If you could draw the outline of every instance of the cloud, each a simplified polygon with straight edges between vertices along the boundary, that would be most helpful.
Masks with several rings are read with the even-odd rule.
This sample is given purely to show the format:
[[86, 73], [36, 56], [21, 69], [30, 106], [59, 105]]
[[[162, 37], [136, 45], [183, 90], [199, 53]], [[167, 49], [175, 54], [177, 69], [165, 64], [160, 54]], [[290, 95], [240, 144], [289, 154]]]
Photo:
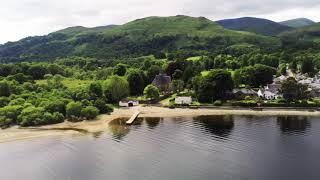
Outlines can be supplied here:
[[320, 22], [320, 15], [318, 11], [320, 8], [320, 0], [271, 0], [267, 1], [255, 0], [194, 0], [163, 0], [159, 1], [141, 0], [88, 0], [84, 1], [74, 0], [2, 0], [0, 8], [0, 21], [1, 25], [0, 34], [0, 43], [17, 40], [26, 36], [41, 35], [49, 33], [66, 27], [79, 25], [91, 27], [112, 24], [121, 24], [139, 18], [150, 16], [168, 16], [180, 14], [195, 16], [203, 16], [213, 20], [246, 16], [253, 16], [267, 18], [277, 21], [300, 17], [306, 17]]

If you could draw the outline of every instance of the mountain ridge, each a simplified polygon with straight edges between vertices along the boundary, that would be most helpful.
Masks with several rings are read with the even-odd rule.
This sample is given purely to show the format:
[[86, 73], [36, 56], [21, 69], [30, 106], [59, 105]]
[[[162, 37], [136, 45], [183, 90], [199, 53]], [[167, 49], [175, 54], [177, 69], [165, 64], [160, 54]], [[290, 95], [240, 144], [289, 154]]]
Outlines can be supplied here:
[[305, 18], [295, 18], [297, 19], [292, 19], [280, 22], [279, 22], [280, 24], [295, 28], [299, 28], [311, 25], [317, 23], [309, 19]]
[[155, 52], [165, 52], [186, 51], [190, 50], [202, 52], [210, 52], [222, 50], [230, 46], [238, 44], [250, 44], [261, 48], [279, 46], [279, 41], [275, 38], [263, 36], [248, 32], [233, 31], [224, 28], [215, 22], [203, 17], [193, 17], [178, 15], [179, 16], [161, 17], [148, 17], [132, 21], [125, 24], [116, 26], [96, 29], [95, 28], [75, 27], [67, 28], [50, 34], [46, 36], [29, 37], [16, 42], [8, 43], [0, 46], [0, 61], [42, 60], [70, 56], [81, 56], [99, 58], [103, 59], [107, 58], [128, 57], [134, 57], [151, 54]]
[[269, 36], [275, 36], [282, 32], [287, 31], [292, 29], [291, 27], [285, 26], [273, 21], [266, 19], [251, 17], [242, 17], [240, 18], [231, 19], [227, 19], [216, 21], [216, 22], [221, 25], [225, 28], [233, 30], [244, 31], [252, 32], [258, 34]]

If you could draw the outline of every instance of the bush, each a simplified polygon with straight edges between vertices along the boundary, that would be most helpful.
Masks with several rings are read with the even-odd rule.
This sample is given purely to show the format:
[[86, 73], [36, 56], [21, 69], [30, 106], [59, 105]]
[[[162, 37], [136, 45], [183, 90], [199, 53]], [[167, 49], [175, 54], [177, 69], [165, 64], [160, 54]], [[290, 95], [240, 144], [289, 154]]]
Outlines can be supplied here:
[[23, 108], [22, 106], [6, 106], [2, 108], [0, 108], [0, 116], [6, 117], [6, 119], [10, 119], [14, 122], [16, 122], [18, 118], [19, 114], [20, 115]]
[[22, 98], [19, 98], [15, 99], [11, 101], [10, 102], [9, 104], [10, 106], [21, 105], [21, 106], [24, 105], [25, 101], [26, 100]]
[[8, 118], [4, 116], [0, 116], [0, 126], [2, 129], [7, 128], [12, 124], [13, 124], [13, 120]]
[[44, 108], [40, 107], [36, 107], [32, 106], [32, 107], [25, 108], [18, 117], [19, 124], [24, 127], [29, 126], [35, 126], [48, 124], [45, 118], [49, 118], [48, 116], [44, 116]]
[[83, 108], [81, 112], [81, 116], [86, 118], [88, 120], [95, 119], [99, 114], [99, 109], [95, 108], [97, 107], [92, 106], [88, 106], [84, 108]]
[[0, 97], [0, 108], [3, 107], [7, 106], [10, 101], [8, 97]]
[[109, 113], [113, 111], [113, 107], [109, 105], [106, 104], [106, 101], [102, 100], [103, 99], [99, 99], [94, 102], [94, 106], [99, 109], [99, 112], [103, 114], [105, 113]]
[[152, 85], [148, 85], [144, 90], [144, 94], [147, 99], [156, 100], [158, 100], [160, 96], [160, 92], [158, 88], [156, 86]]
[[48, 101], [44, 103], [43, 104], [42, 102], [40, 106], [42, 106], [46, 109], [45, 110], [51, 113], [58, 112], [62, 114], [66, 114], [66, 106], [64, 101], [60, 100], [56, 100], [52, 101]]
[[58, 112], [55, 112], [51, 115], [53, 115], [53, 122], [56, 123], [60, 123], [64, 122], [65, 118], [63, 114]]
[[66, 107], [66, 114], [67, 118], [69, 118], [71, 120], [78, 120], [81, 115], [82, 107], [82, 103], [78, 102], [70, 102]]

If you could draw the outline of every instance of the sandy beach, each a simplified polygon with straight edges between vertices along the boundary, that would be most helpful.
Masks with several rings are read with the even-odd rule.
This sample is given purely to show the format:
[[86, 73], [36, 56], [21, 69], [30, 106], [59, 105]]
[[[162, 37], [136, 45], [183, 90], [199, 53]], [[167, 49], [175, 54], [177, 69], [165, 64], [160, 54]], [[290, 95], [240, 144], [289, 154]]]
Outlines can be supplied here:
[[20, 128], [16, 126], [8, 129], [0, 130], [0, 143], [29, 139], [46, 137], [57, 136], [75, 136], [90, 133], [97, 133], [101, 132], [108, 131], [108, 126], [109, 122], [115, 119], [120, 118], [128, 118], [134, 114], [135, 112], [140, 111], [141, 113], [139, 117], [185, 117], [189, 116], [212, 115], [239, 115], [262, 116], [320, 116], [320, 111], [311, 111], [279, 109], [268, 109], [261, 111], [256, 111], [248, 109], [203, 109], [187, 109], [189, 108], [181, 109], [182, 108], [171, 109], [159, 107], [150, 106], [146, 107], [138, 106], [140, 107], [126, 108], [116, 109], [112, 114], [108, 115], [102, 115], [97, 118], [97, 120], [91, 121], [85, 121], [76, 123], [66, 122], [60, 124], [37, 127], [25, 128]]

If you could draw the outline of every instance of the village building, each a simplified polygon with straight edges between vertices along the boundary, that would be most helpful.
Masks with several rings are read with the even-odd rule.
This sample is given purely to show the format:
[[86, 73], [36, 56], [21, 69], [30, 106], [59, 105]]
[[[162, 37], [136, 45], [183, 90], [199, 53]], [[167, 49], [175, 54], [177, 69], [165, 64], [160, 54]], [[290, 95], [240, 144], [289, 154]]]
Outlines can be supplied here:
[[274, 84], [280, 84], [288, 78], [287, 76], [281, 75], [281, 76], [274, 78], [273, 82], [274, 81], [273, 85]]
[[122, 107], [129, 107], [138, 106], [139, 105], [139, 101], [135, 100], [124, 99], [124, 100], [119, 101], [119, 106]]
[[171, 77], [166, 75], [167, 74], [160, 74], [156, 76], [152, 83], [154, 85], [160, 89], [160, 91], [167, 92], [170, 90]]
[[245, 99], [245, 97], [257, 97], [257, 92], [251, 89], [241, 88], [237, 89], [234, 89], [232, 90], [233, 98], [240, 99]]
[[279, 93], [281, 86], [281, 84], [278, 84], [274, 83], [272, 84], [268, 84], [265, 88], [266, 91], [269, 91], [275, 94]]
[[267, 90], [260, 89], [257, 94], [258, 94], [259, 97], [263, 99], [270, 100], [274, 100], [280, 98], [278, 97], [282, 97], [280, 95]]
[[175, 104], [180, 105], [191, 105], [192, 103], [192, 97], [180, 96], [182, 97], [176, 97], [175, 100]]

